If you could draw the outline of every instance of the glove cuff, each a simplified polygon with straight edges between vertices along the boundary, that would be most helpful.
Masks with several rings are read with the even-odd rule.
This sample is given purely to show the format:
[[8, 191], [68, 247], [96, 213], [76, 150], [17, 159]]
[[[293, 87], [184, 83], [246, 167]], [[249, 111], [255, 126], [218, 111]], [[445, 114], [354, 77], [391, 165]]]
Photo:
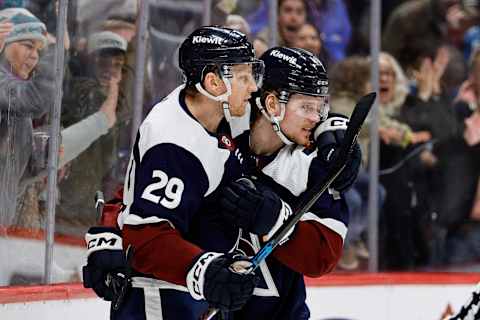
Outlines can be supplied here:
[[[292, 214], [292, 210], [288, 204], [282, 200], [281, 199], [282, 207], [280, 211], [276, 222], [267, 235], [264, 236], [263, 239], [265, 242], [269, 240], [274, 234], [288, 219]], [[292, 227], [288, 232], [281, 240], [278, 244], [282, 244], [287, 241], [294, 229], [294, 227]]]
[[205, 299], [204, 292], [205, 273], [210, 263], [215, 259], [222, 255], [221, 253], [211, 252], [206, 252], [199, 257], [194, 264], [190, 269], [187, 275], [186, 280], [187, 287], [190, 294], [195, 300]]
[[88, 253], [87, 256], [89, 256], [93, 253], [100, 250], [122, 250], [122, 240], [120, 232], [116, 228], [104, 227], [91, 227], [85, 235], [85, 239], [87, 246]]
[[337, 114], [330, 114], [328, 119], [323, 122], [315, 129], [314, 134], [314, 139], [317, 140], [320, 135], [325, 132], [330, 131], [343, 130], [347, 130], [349, 118], [343, 115]]

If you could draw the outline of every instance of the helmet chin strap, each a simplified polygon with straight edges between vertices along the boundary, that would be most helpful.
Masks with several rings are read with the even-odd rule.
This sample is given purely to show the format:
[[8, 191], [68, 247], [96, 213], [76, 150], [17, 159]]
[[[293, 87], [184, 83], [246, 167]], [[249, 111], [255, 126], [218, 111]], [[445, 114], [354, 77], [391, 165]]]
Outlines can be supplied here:
[[288, 93], [285, 99], [282, 98], [282, 93], [286, 93], [285, 91], [281, 91], [280, 104], [281, 111], [279, 116], [270, 116], [262, 105], [259, 97], [255, 98], [255, 103], [261, 112], [271, 123], [272, 127], [274, 131], [283, 143], [287, 145], [291, 145], [295, 143], [285, 135], [281, 129], [280, 123], [283, 119], [285, 115], [286, 105], [287, 100], [288, 102]]
[[214, 101], [221, 102], [222, 104], [222, 108], [226, 121], [230, 123], [230, 122], [232, 118], [230, 110], [230, 106], [228, 102], [228, 98], [229, 98], [232, 92], [230, 80], [221, 73], [221, 78], [225, 84], [227, 91], [223, 94], [218, 96], [214, 96], [205, 90], [202, 86], [200, 82], [195, 85], [196, 88], [201, 94]]

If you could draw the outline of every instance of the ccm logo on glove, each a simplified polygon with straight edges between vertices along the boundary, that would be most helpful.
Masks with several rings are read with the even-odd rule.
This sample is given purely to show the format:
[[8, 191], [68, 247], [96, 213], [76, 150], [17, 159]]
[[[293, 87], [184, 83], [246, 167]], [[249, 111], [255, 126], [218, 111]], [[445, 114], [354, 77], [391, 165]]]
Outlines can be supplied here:
[[98, 234], [87, 233], [85, 236], [85, 240], [87, 244], [88, 253], [89, 255], [93, 252], [106, 249], [111, 250], [122, 250], [122, 241], [121, 237], [117, 234], [110, 232], [96, 233]]

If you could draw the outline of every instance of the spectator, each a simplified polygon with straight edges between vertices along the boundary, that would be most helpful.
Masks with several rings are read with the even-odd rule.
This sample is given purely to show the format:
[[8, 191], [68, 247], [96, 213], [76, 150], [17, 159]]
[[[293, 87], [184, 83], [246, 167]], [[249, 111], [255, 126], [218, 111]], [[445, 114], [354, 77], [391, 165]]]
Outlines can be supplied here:
[[[337, 64], [335, 64], [331, 70], [330, 80], [331, 96], [331, 112], [340, 113], [349, 117], [358, 99], [371, 90], [370, 77], [370, 64], [367, 58], [359, 56], [352, 56]], [[366, 122], [361, 131], [359, 137], [359, 142], [362, 148], [363, 164], [368, 164], [369, 133], [368, 122]]]
[[[350, 212], [349, 230], [344, 245], [344, 252], [338, 264], [339, 267], [346, 270], [353, 270], [359, 267], [359, 258], [369, 258], [369, 253], [364, 242], [368, 224], [368, 188], [369, 180], [368, 173], [362, 168], [354, 185], [345, 194], [346, 201]], [[352, 56], [334, 65], [330, 75], [331, 101], [331, 111], [335, 113], [340, 113], [350, 117], [357, 100], [370, 91], [370, 62], [364, 57], [356, 56]], [[359, 142], [362, 148], [363, 161], [364, 165], [368, 164], [369, 131], [368, 122], [361, 130], [359, 138]], [[380, 210], [382, 208], [385, 197], [385, 191], [383, 187], [379, 186], [378, 193]]]
[[351, 38], [352, 31], [349, 16], [343, 0], [307, 0], [307, 7], [309, 20], [322, 32], [325, 49], [329, 56], [332, 64], [345, 58], [347, 48]]
[[304, 49], [314, 54], [322, 60], [326, 66], [329, 62], [328, 55], [324, 49], [323, 42], [319, 31], [314, 25], [309, 23], [305, 23], [299, 30], [292, 47], [296, 47]]
[[401, 118], [414, 130], [429, 131], [435, 142], [430, 152], [423, 152], [420, 156], [420, 166], [414, 177], [414, 181], [418, 195], [426, 205], [425, 211], [429, 211], [425, 217], [431, 221], [429, 230], [424, 230], [429, 234], [431, 246], [430, 264], [443, 264], [444, 237], [445, 232], [455, 224], [459, 216], [465, 215], [458, 205], [464, 201], [466, 190], [462, 185], [468, 181], [463, 168], [465, 163], [462, 155], [461, 146], [463, 142], [461, 129], [449, 100], [444, 91], [444, 87], [439, 83], [450, 57], [448, 49], [440, 48], [434, 58], [427, 56], [420, 59], [420, 66], [413, 71], [417, 84], [417, 94], [408, 96], [401, 112]]
[[[295, 40], [295, 38], [299, 30], [307, 20], [307, 3], [303, 0], [278, 0], [278, 33], [277, 40], [279, 46], [292, 46]], [[269, 43], [269, 37], [270, 31], [267, 25], [256, 37], [266, 43]]]
[[[416, 158], [388, 175], [382, 175], [380, 180], [386, 191], [386, 197], [384, 207], [384, 214], [380, 217], [382, 238], [381, 245], [381, 259], [382, 267], [397, 269], [408, 269], [413, 268], [417, 265], [419, 256], [425, 257], [425, 241], [420, 241], [419, 236], [423, 234], [420, 230], [421, 214], [426, 214], [425, 205], [418, 196], [414, 178], [419, 160]], [[379, 64], [380, 71], [379, 116], [379, 133], [381, 141], [380, 152], [380, 169], [391, 168], [402, 160], [410, 146], [431, 140], [431, 133], [425, 130], [414, 131], [402, 118], [401, 113], [405, 105], [412, 103], [410, 99], [406, 77], [395, 59], [389, 54], [381, 53]]]
[[445, 215], [449, 216], [446, 259], [446, 263], [461, 263], [477, 261], [480, 257], [480, 252], [478, 248], [478, 236], [480, 229], [480, 184], [478, 183], [480, 174], [480, 144], [480, 111], [478, 107], [480, 100], [480, 51], [477, 47], [472, 53], [470, 59], [470, 76], [462, 85], [455, 101], [454, 108], [458, 120], [463, 126], [463, 137], [459, 137], [455, 144], [455, 159], [456, 175], [452, 175], [446, 188], [450, 192], [448, 206], [445, 211]]
[[237, 30], [243, 33], [249, 38], [251, 38], [251, 31], [250, 27], [248, 23], [242, 16], [236, 15], [228, 15], [225, 22], [225, 26], [232, 29]]
[[[17, 200], [20, 196], [19, 191], [19, 182], [34, 173], [27, 165], [31, 161], [33, 132], [32, 120], [43, 116], [53, 104], [53, 90], [54, 86], [53, 67], [53, 50], [46, 50], [47, 42], [45, 25], [24, 9], [17, 11], [11, 10], [7, 14], [0, 10], [0, 21], [5, 29], [5, 21], [11, 23], [13, 27], [4, 40], [4, 47], [0, 57], [0, 183], [2, 187], [0, 191], [0, 225], [7, 226], [12, 224], [15, 217]], [[47, 51], [40, 60], [40, 54], [43, 50]]]
[[107, 134], [109, 129], [111, 129], [115, 124], [117, 120], [116, 112], [118, 104], [110, 103], [105, 103], [100, 107], [99, 111], [84, 119], [62, 130], [62, 140], [63, 154], [60, 160], [59, 166], [60, 168], [67, 164], [71, 161], [76, 158], [101, 136]]
[[[226, 19], [225, 26], [233, 29], [238, 30], [247, 35], [248, 38], [251, 39], [251, 30], [249, 25], [247, 21], [242, 17], [238, 15], [229, 15]], [[262, 55], [268, 48], [267, 44], [262, 40], [257, 38], [253, 40], [252, 44], [253, 44], [255, 51], [255, 55], [258, 57]]]
[[[448, 44], [459, 46], [465, 30], [475, 20], [460, 7], [459, 0], [421, 0], [417, 1], [409, 1], [402, 4], [395, 9], [388, 20], [383, 35], [383, 46], [384, 50], [392, 54], [400, 63], [403, 69], [410, 75], [410, 71], [416, 67], [414, 65], [419, 63], [419, 58], [426, 55], [435, 55], [437, 49]], [[445, 74], [446, 79], [456, 78], [457, 69], [452, 66], [447, 66], [447, 70]], [[458, 64], [461, 55], [454, 53], [448, 64]], [[458, 52], [458, 49], [450, 48]], [[415, 20], [415, 24], [410, 22]]]
[[[108, 133], [109, 129], [116, 123], [116, 104], [102, 104], [102, 106], [99, 111], [76, 123], [61, 131], [62, 143], [60, 150], [58, 181], [62, 181], [67, 171], [68, 173], [67, 165], [84, 151], [90, 147], [90, 145], [100, 137]], [[46, 202], [47, 200], [45, 191], [46, 187], [46, 178], [48, 173], [46, 169], [41, 171], [32, 178], [22, 180], [19, 190], [25, 190], [18, 201], [17, 216], [15, 220], [15, 226], [35, 232], [43, 228], [47, 211]], [[62, 216], [56, 216], [60, 218], [59, 225], [62, 225]]]
[[[102, 24], [102, 31], [110, 31], [124, 38], [128, 43], [125, 62], [122, 72], [122, 78], [119, 89], [122, 94], [125, 98], [125, 110], [129, 110], [128, 113], [133, 112], [134, 100], [135, 77], [137, 69], [136, 66], [136, 47], [137, 43], [136, 36], [136, 24], [135, 26], [136, 17], [126, 17], [124, 18], [119, 17], [109, 19]], [[131, 125], [129, 120], [123, 125], [124, 129], [119, 134], [119, 143], [118, 147], [119, 153], [125, 160], [120, 161], [118, 168], [124, 165], [126, 170], [126, 163], [131, 146], [133, 143], [131, 135]], [[150, 58], [147, 54], [144, 64], [145, 71], [144, 78], [143, 95], [144, 99], [143, 110], [143, 114], [147, 114], [146, 109], [151, 106], [152, 96], [152, 84], [150, 76], [148, 72], [148, 65], [151, 64]], [[119, 169], [120, 174], [123, 175], [123, 169]]]
[[91, 198], [95, 191], [101, 189], [108, 194], [116, 188], [118, 183], [116, 179], [114, 169], [119, 159], [118, 150], [118, 138], [132, 113], [126, 106], [125, 96], [119, 89], [119, 84], [122, 78], [122, 72], [125, 62], [125, 53], [127, 49], [127, 41], [118, 35], [108, 31], [93, 33], [88, 42], [89, 64], [89, 76], [85, 78], [73, 78], [70, 94], [63, 99], [64, 111], [62, 115], [62, 123], [67, 127], [91, 115], [106, 105], [116, 105], [117, 122], [108, 133], [97, 140], [90, 147], [71, 163], [71, 170], [67, 177], [60, 184], [61, 198], [57, 209], [58, 215], [71, 220], [78, 220], [88, 225], [94, 222], [95, 216], [90, 207]]
[[397, 120], [401, 109], [406, 99], [409, 92], [407, 80], [400, 66], [392, 56], [386, 53], [381, 53], [379, 64], [380, 73], [379, 78], [379, 100], [380, 106], [379, 110], [380, 126], [379, 130], [380, 137], [385, 144], [392, 144], [404, 147], [413, 144], [424, 142], [430, 140], [430, 134], [426, 131], [414, 133], [408, 125]]
[[116, 18], [111, 18], [107, 20], [102, 24], [101, 29], [104, 31], [110, 31], [119, 35], [129, 43], [133, 40], [136, 34], [136, 29], [135, 20], [133, 17], [130, 19], [122, 18], [118, 18], [114, 17]]
[[[390, 167], [402, 160], [410, 150], [408, 146], [434, 138], [437, 143], [429, 150], [423, 150], [420, 155], [395, 172], [381, 177], [387, 191], [387, 196], [385, 212], [388, 212], [390, 245], [388, 253], [396, 253], [391, 256], [392, 267], [409, 268], [428, 263], [440, 263], [441, 255], [436, 246], [442, 242], [443, 226], [448, 223], [449, 215], [446, 211], [450, 197], [446, 192], [451, 178], [455, 175], [455, 140], [458, 135], [458, 126], [451, 108], [443, 96], [439, 82], [449, 58], [445, 51], [439, 50], [434, 60], [429, 56], [419, 56], [420, 64], [412, 72], [416, 79], [417, 89], [416, 94], [407, 94], [405, 81], [399, 81], [403, 76], [398, 72], [399, 68], [392, 56], [382, 53], [380, 63], [380, 112], [383, 116], [381, 124], [383, 131], [381, 137], [383, 142], [381, 152], [381, 168]], [[403, 94], [395, 94], [393, 83], [404, 82]], [[401, 149], [388, 143], [400, 141]], [[394, 198], [388, 195], [395, 194]], [[408, 139], [403, 141], [400, 137]]]
[[[293, 43], [300, 28], [309, 20], [316, 28], [323, 33], [325, 49], [333, 63], [345, 58], [345, 53], [351, 37], [351, 26], [346, 8], [343, 0], [280, 0], [278, 3], [278, 29], [279, 33], [277, 38], [279, 45], [293, 46]], [[268, 1], [263, 0], [260, 5], [258, 10], [246, 19], [252, 27], [252, 33], [267, 43], [269, 34], [268, 27]]]

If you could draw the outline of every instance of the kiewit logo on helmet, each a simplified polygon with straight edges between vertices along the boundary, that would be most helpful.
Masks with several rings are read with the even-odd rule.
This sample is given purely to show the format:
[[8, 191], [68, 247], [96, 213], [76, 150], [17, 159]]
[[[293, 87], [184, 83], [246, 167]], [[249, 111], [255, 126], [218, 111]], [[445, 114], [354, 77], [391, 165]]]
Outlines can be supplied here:
[[297, 65], [297, 58], [290, 56], [286, 54], [282, 53], [281, 52], [277, 50], [273, 50], [270, 54], [270, 55], [284, 60], [294, 65]]
[[224, 42], [224, 39], [217, 37], [208, 37], [198, 36], [194, 36], [193, 39], [192, 43], [194, 44], [201, 43], [215, 44], [220, 45]]

